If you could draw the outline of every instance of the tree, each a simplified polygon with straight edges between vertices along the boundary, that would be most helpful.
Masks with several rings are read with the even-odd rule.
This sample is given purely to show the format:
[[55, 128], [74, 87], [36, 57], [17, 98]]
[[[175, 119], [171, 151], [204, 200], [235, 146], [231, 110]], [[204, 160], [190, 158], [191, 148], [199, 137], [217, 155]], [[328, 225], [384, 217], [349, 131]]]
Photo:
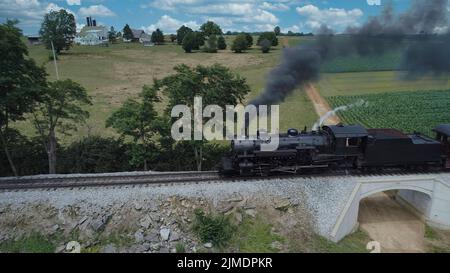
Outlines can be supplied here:
[[68, 134], [69, 132], [77, 129], [76, 124], [83, 122], [89, 117], [89, 112], [83, 109], [84, 106], [91, 105], [91, 101], [85, 89], [80, 85], [70, 80], [51, 82], [33, 112], [33, 122], [38, 134], [39, 135], [48, 155], [49, 171], [50, 174], [55, 174], [57, 165], [57, 143], [56, 130], [63, 134]]
[[181, 45], [183, 44], [184, 37], [189, 33], [193, 32], [193, 30], [188, 27], [187, 27], [183, 25], [177, 31], [177, 42], [180, 46]]
[[59, 11], [51, 11], [44, 16], [44, 20], [41, 26], [40, 33], [43, 41], [48, 49], [52, 49], [52, 42], [57, 53], [60, 53], [61, 50], [69, 50], [72, 44], [74, 38], [76, 34], [76, 27], [75, 18], [73, 14], [69, 13], [66, 10], [62, 9]]
[[117, 34], [113, 26], [111, 26], [110, 31], [108, 33], [108, 38], [110, 43], [115, 43], [117, 38]]
[[262, 40], [264, 41], [261, 41], [259, 45], [260, 45], [262, 52], [263, 53], [267, 53], [269, 52], [271, 48], [271, 43], [272, 45], [271, 41], [270, 41], [266, 39]]
[[148, 160], [155, 156], [154, 136], [158, 131], [159, 121], [157, 112], [154, 108], [154, 103], [161, 101], [157, 95], [158, 83], [157, 85], [156, 81], [154, 87], [144, 86], [141, 94], [142, 100], [140, 102], [129, 98], [107, 121], [106, 126], [111, 127], [115, 129], [124, 136], [129, 136], [133, 138], [134, 142], [132, 150], [132, 159], [135, 163], [142, 162], [145, 171], [148, 171]]
[[13, 159], [8, 147], [7, 131], [8, 131], [10, 122], [14, 122], [19, 120], [23, 120], [25, 114], [31, 112], [36, 102], [40, 100], [42, 92], [46, 84], [46, 74], [44, 69], [37, 66], [35, 62], [28, 57], [28, 53], [27, 46], [23, 43], [21, 30], [16, 27], [17, 21], [8, 21], [0, 26], [0, 121], [0, 141], [13, 174], [17, 176], [18, 172], [14, 164]]
[[151, 42], [157, 44], [163, 44], [164, 42], [164, 36], [163, 32], [159, 29], [155, 29], [157, 30], [153, 32], [151, 36]]
[[199, 50], [201, 46], [204, 46], [205, 44], [205, 37], [203, 33], [198, 31], [195, 31], [194, 34], [195, 40], [196, 42], [194, 48], [195, 50]]
[[127, 24], [126, 24], [123, 30], [123, 34], [122, 34], [124, 39], [128, 40], [132, 40], [133, 38], [133, 34], [131, 29], [129, 25]]
[[175, 34], [171, 34], [170, 37], [171, 42], [173, 43], [177, 40], [177, 36]]
[[205, 51], [209, 53], [217, 53], [217, 39], [216, 35], [212, 34], [214, 35], [210, 35], [206, 43], [205, 47]]
[[245, 34], [239, 34], [235, 39], [233, 42], [231, 49], [233, 51], [236, 53], [240, 53], [248, 49], [248, 41]]
[[188, 33], [187, 33], [183, 40], [182, 44], [182, 48], [184, 49], [186, 53], [191, 53], [192, 51], [196, 46], [197, 45], [196, 36], [194, 32], [190, 32]]
[[[170, 113], [173, 107], [180, 104], [188, 106], [192, 113], [193, 109], [194, 98], [198, 96], [202, 97], [204, 105], [218, 105], [225, 109], [226, 105], [235, 105], [242, 102], [250, 91], [250, 87], [247, 85], [246, 80], [234, 73], [229, 69], [221, 65], [217, 64], [208, 67], [204, 66], [199, 66], [191, 68], [184, 64], [174, 67], [176, 73], [161, 80], [157, 90], [165, 93], [169, 100], [167, 106], [166, 113]], [[193, 149], [197, 168], [200, 172], [202, 169], [202, 164], [204, 160], [203, 149], [205, 141], [193, 141], [189, 143]]]
[[211, 21], [207, 21], [207, 22], [203, 24], [200, 28], [200, 31], [205, 35], [203, 36], [208, 37], [212, 35], [222, 35], [223, 33], [219, 25]]
[[274, 30], [275, 35], [278, 36], [281, 34], [281, 30], [279, 26], [276, 26]]
[[227, 47], [227, 45], [224, 37], [222, 36], [221, 35], [218, 39], [218, 49], [221, 50], [225, 50]]
[[248, 47], [249, 48], [251, 48], [253, 45], [253, 37], [252, 35], [248, 33], [244, 33], [247, 41]]
[[266, 39], [272, 42], [272, 46], [278, 46], [278, 39], [275, 34], [275, 32], [263, 32], [259, 37], [257, 41], [257, 42], [259, 46], [260, 42]]

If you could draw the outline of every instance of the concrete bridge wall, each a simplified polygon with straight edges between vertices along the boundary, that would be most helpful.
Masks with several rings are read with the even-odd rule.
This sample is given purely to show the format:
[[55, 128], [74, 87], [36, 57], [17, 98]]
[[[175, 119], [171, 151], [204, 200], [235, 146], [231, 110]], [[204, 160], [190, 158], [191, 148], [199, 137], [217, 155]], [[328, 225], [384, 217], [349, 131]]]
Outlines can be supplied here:
[[393, 190], [399, 190], [399, 197], [418, 212], [430, 225], [444, 229], [450, 229], [450, 174], [431, 174], [427, 175], [395, 176], [388, 176], [372, 178], [368, 177], [360, 178], [355, 178], [356, 184], [331, 233], [328, 237], [335, 242], [339, 241], [352, 232], [357, 227], [359, 207], [360, 201], [365, 198], [377, 193]]

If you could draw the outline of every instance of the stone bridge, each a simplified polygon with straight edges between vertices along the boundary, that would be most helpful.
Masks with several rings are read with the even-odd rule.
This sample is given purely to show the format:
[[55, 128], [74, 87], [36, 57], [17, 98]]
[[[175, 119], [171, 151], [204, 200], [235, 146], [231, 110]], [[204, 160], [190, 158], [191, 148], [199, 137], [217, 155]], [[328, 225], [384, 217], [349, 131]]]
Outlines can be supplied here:
[[419, 175], [397, 176], [369, 177], [354, 178], [356, 184], [347, 202], [337, 220], [331, 233], [328, 237], [335, 242], [339, 241], [352, 232], [357, 227], [359, 207], [360, 201], [365, 198], [377, 193], [394, 190], [398, 191], [397, 195], [400, 202], [409, 207], [420, 217], [431, 226], [437, 227], [443, 229], [450, 229], [450, 174], [442, 173], [444, 174], [429, 174]]

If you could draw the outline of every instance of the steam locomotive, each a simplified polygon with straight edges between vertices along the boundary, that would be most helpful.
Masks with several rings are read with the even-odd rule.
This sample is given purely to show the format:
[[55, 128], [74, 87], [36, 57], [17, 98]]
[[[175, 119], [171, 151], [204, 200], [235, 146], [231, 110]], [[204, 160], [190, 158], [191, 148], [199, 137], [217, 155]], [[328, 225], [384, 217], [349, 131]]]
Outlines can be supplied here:
[[409, 169], [420, 168], [427, 169], [431, 168], [450, 169], [450, 124], [441, 125], [435, 128], [436, 138], [434, 139], [419, 133], [407, 134], [395, 129], [367, 129], [359, 125], [346, 125], [340, 124], [332, 126], [324, 126], [318, 130], [309, 132], [305, 129], [302, 133], [295, 129], [288, 130], [287, 134], [280, 134], [278, 150], [266, 152], [260, 147], [269, 139], [258, 136], [255, 140], [236, 140], [231, 143], [231, 152], [223, 158], [220, 167], [220, 172], [224, 175], [265, 176], [277, 173], [305, 173], [312, 170], [329, 169], [358, 169], [363, 171], [387, 168], [404, 168]]

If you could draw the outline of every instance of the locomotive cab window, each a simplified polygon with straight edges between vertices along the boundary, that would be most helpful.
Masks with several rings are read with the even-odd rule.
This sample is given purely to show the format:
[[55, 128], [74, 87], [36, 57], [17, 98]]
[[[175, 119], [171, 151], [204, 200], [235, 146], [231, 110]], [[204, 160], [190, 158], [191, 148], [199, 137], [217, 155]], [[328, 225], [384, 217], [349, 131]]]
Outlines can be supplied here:
[[346, 147], [359, 147], [361, 144], [361, 138], [347, 138], [346, 141]]

